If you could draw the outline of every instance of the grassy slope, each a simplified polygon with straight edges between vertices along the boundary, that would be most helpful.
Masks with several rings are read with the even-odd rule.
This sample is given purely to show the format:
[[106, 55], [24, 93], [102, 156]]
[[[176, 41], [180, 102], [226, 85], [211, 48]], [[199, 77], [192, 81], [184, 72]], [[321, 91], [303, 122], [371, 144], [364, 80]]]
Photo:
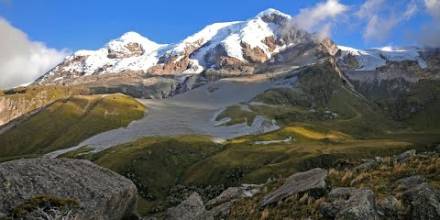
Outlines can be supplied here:
[[[345, 87], [336, 73], [327, 73], [328, 68], [324, 66], [307, 70], [300, 79], [300, 87], [270, 90], [255, 98], [254, 101], [263, 102], [268, 105], [248, 105], [253, 112], [249, 112], [236, 105], [229, 108], [218, 117], [232, 117], [231, 123], [249, 122], [257, 114], [276, 119], [284, 125], [281, 130], [262, 135], [252, 135], [231, 140], [222, 147], [218, 146], [207, 140], [200, 142], [197, 137], [174, 138], [147, 138], [130, 144], [118, 146], [95, 155], [87, 153], [85, 148], [68, 156], [83, 155], [101, 165], [112, 169], [132, 179], [148, 193], [142, 196], [151, 200], [141, 200], [141, 213], [146, 213], [160, 207], [171, 205], [165, 203], [170, 187], [176, 184], [204, 187], [211, 185], [233, 186], [242, 183], [262, 183], [271, 177], [287, 176], [293, 172], [314, 167], [330, 167], [347, 158], [366, 158], [378, 155], [388, 155], [440, 141], [438, 133], [427, 133], [423, 135], [415, 133], [392, 133], [399, 125], [389, 119], [376, 108], [374, 104], [369, 103]], [[272, 140], [282, 140], [293, 136], [295, 142], [261, 145], [254, 144], [255, 141]], [[338, 114], [337, 118], [330, 118], [327, 110]]]
[[89, 96], [75, 96], [68, 98], [59, 100], [44, 108], [40, 112], [25, 119], [12, 128], [1, 134], [0, 135], [0, 158], [14, 157], [28, 155], [42, 154], [59, 149], [69, 147], [95, 134], [108, 130], [120, 127], [126, 126], [132, 121], [141, 118], [144, 113], [144, 106], [135, 100], [127, 96], [116, 94], [103, 96], [99, 95]]
[[44, 106], [52, 102], [62, 98], [66, 98], [75, 95], [84, 95], [89, 94], [88, 90], [84, 88], [78, 87], [54, 86], [46, 86], [42, 87], [36, 86], [32, 86], [24, 88], [19, 88], [3, 91], [0, 92], [0, 97], [2, 98], [9, 99], [13, 103], [25, 105], [21, 107], [28, 112]]
[[244, 110], [240, 105], [234, 105], [228, 107], [222, 112], [217, 116], [216, 120], [219, 121], [226, 118], [230, 118], [231, 120], [224, 124], [227, 125], [231, 125], [245, 123], [250, 126], [254, 120], [256, 116], [256, 113], [251, 111]]
[[96, 154], [87, 154], [87, 149], [81, 149], [75, 152], [68, 153], [63, 157], [85, 158], [93, 161], [99, 165], [113, 170], [133, 180], [137, 186], [142, 199], [139, 201], [140, 205], [140, 213], [145, 214], [155, 209], [159, 209], [175, 204], [167, 204], [166, 200], [171, 188], [177, 184], [183, 183], [182, 176], [187, 169], [194, 164], [221, 150], [223, 146], [213, 143], [208, 137], [200, 136], [181, 136], [173, 138], [155, 137], [141, 139], [132, 143], [121, 145]]

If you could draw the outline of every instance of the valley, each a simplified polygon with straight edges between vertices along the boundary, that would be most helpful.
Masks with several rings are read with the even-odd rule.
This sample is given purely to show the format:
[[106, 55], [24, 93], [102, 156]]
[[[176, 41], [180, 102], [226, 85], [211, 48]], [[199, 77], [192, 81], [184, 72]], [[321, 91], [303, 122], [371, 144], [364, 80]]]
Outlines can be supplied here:
[[[440, 49], [418, 47], [358, 49], [338, 45], [329, 38], [324, 38], [295, 26], [291, 16], [273, 9], [268, 9], [245, 21], [214, 23], [176, 44], [158, 44], [134, 32], [128, 32], [97, 50], [79, 50], [66, 57], [63, 61], [29, 85], [0, 92], [0, 180], [4, 180], [5, 191], [13, 200], [0, 207], [0, 219], [11, 219], [24, 215], [40, 215], [40, 206], [55, 204], [54, 214], [76, 212], [82, 217], [92, 212], [88, 206], [78, 210], [77, 205], [100, 202], [98, 211], [117, 204], [123, 213], [116, 213], [119, 218], [138, 219], [357, 219], [379, 215], [385, 219], [408, 219], [421, 204], [410, 203], [420, 197], [429, 200], [428, 217], [414, 219], [435, 219], [440, 216], [439, 166], [440, 126]], [[402, 190], [392, 182], [417, 175], [417, 195]], [[383, 201], [386, 196], [393, 196], [401, 205], [392, 207], [392, 217], [387, 216]], [[10, 190], [19, 185], [29, 180], [39, 186], [23, 192]], [[357, 207], [353, 218], [336, 218], [353, 204]], [[309, 189], [296, 175], [315, 181], [318, 188]], [[50, 184], [63, 185], [53, 189], [53, 195], [39, 176], [45, 176]], [[122, 193], [115, 194], [105, 186], [107, 181]], [[12, 182], [7, 174], [10, 170], [20, 170]], [[94, 174], [89, 180], [82, 168]], [[30, 172], [21, 171], [22, 166], [32, 167]], [[296, 188], [288, 184], [292, 181], [300, 186]], [[365, 200], [358, 203], [356, 195]], [[343, 197], [352, 204], [342, 203]], [[34, 190], [45, 195], [35, 195]], [[72, 181], [79, 176], [81, 181]]]

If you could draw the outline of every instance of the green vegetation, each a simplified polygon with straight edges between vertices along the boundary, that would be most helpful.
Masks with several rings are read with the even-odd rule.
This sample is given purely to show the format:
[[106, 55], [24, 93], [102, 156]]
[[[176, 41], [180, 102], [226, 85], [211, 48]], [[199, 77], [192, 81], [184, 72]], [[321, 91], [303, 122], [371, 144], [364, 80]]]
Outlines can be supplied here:
[[243, 108], [246, 108], [240, 105], [232, 105], [234, 106], [230, 106], [227, 108], [217, 116], [216, 121], [219, 121], [228, 118], [231, 120], [224, 124], [225, 125], [231, 125], [245, 123], [250, 126], [254, 120], [257, 114], [252, 111]]
[[[296, 171], [304, 170], [314, 167], [328, 167], [338, 162], [338, 160], [345, 158], [362, 158], [374, 155], [387, 155], [404, 150], [411, 146], [411, 143], [388, 140], [346, 140], [333, 143], [325, 138], [319, 141], [312, 139], [285, 144], [256, 145], [249, 141], [227, 144], [223, 150], [196, 164], [185, 172], [185, 183], [189, 185], [213, 185], [221, 183], [227, 186], [232, 186], [241, 183], [262, 183], [271, 177], [284, 176]], [[255, 139], [258, 137], [249, 137]]]
[[175, 185], [183, 183], [183, 174], [189, 167], [221, 150], [222, 146], [212, 142], [209, 137], [199, 136], [180, 136], [175, 138], [155, 137], [141, 139], [132, 143], [122, 145], [94, 154], [87, 154], [87, 148], [79, 149], [78, 151], [69, 153], [63, 156], [67, 157], [82, 158], [88, 159], [103, 167], [109, 168], [131, 179], [137, 186], [142, 199], [139, 201], [140, 211], [143, 215], [154, 211], [163, 211], [163, 209], [172, 205], [177, 205], [167, 199], [171, 190]]
[[[111, 169], [131, 179], [137, 186], [142, 199], [139, 203], [139, 210], [141, 214], [149, 214], [163, 211], [168, 207], [175, 205], [184, 198], [175, 187], [182, 185], [190, 189], [205, 192], [201, 189], [211, 188], [223, 189], [243, 183], [264, 183], [271, 177], [285, 177], [295, 172], [317, 167], [329, 168], [343, 162], [348, 158], [357, 159], [374, 157], [380, 155], [385, 156], [395, 154], [417, 146], [410, 142], [388, 139], [357, 140], [347, 134], [330, 130], [312, 128], [298, 125], [260, 136], [249, 136], [232, 140], [222, 145], [215, 144], [208, 137], [186, 136], [170, 138], [160, 137], [151, 137], [142, 139], [135, 142], [114, 147], [98, 153], [91, 153], [90, 149], [84, 148], [69, 153], [63, 156], [77, 158], [88, 159], [100, 165]], [[254, 144], [254, 141], [267, 139], [272, 140], [291, 136], [296, 138], [292, 143], [286, 143], [263, 145]], [[212, 198], [209, 194], [203, 197]]]
[[80, 87], [53, 86], [30, 86], [28, 87], [22, 87], [0, 92], [3, 94], [3, 98], [10, 99], [11, 101], [20, 102], [26, 104], [26, 110], [29, 111], [42, 107], [52, 102], [62, 98], [66, 98], [75, 95], [85, 95], [89, 94], [88, 89]]
[[39, 112], [28, 117], [21, 118], [20, 122], [0, 135], [0, 158], [7, 159], [11, 159], [11, 157], [23, 157], [31, 155], [33, 156], [72, 146], [89, 137], [101, 132], [115, 128], [127, 126], [131, 121], [139, 119], [143, 117], [145, 108], [142, 104], [127, 96], [118, 94], [112, 95], [75, 96], [68, 98], [59, 100], [45, 107]]
[[[230, 140], [222, 145], [215, 144], [206, 137], [188, 136], [171, 138], [157, 137], [145, 138], [132, 143], [118, 146], [96, 154], [91, 153], [89, 149], [83, 148], [64, 156], [89, 159], [100, 165], [111, 169], [132, 179], [139, 188], [142, 199], [139, 205], [141, 214], [161, 212], [166, 208], [177, 204], [182, 195], [175, 196], [180, 192], [174, 188], [181, 185], [201, 193], [204, 198], [212, 198], [199, 189], [225, 188], [245, 183], [264, 183], [273, 177], [282, 178], [296, 172], [316, 167], [329, 168], [345, 162], [347, 158], [354, 159], [370, 158], [376, 156], [389, 156], [411, 148], [422, 148], [429, 144], [440, 142], [439, 132], [420, 133], [406, 128], [403, 123], [393, 121], [375, 104], [370, 102], [349, 88], [327, 64], [303, 70], [300, 74], [298, 87], [270, 89], [259, 95], [250, 102], [231, 106], [217, 116], [217, 120], [231, 118], [227, 125], [242, 123], [250, 124], [258, 114], [277, 121], [283, 126], [280, 130], [260, 135], [251, 135]], [[256, 144], [262, 141], [285, 140], [291, 138], [292, 142], [283, 142], [268, 144]], [[298, 206], [298, 204], [288, 204], [285, 211]], [[308, 209], [303, 212], [313, 214], [313, 209]]]

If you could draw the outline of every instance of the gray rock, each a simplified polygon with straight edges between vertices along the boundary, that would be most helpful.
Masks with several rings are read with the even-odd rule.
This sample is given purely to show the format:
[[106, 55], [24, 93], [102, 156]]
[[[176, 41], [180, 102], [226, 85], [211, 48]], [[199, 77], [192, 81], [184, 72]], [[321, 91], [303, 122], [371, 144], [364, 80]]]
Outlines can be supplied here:
[[288, 197], [298, 193], [309, 192], [311, 196], [318, 196], [323, 194], [326, 190], [327, 186], [326, 182], [327, 174], [327, 170], [316, 168], [311, 170], [294, 174], [288, 178], [284, 184], [280, 187], [263, 198], [260, 207], [264, 207], [277, 202]]
[[210, 219], [206, 214], [206, 210], [202, 199], [198, 193], [195, 192], [188, 197], [188, 198], [178, 205], [178, 206], [167, 209], [165, 216], [165, 219], [170, 220], [183, 220], [206, 219]]
[[375, 204], [375, 198], [374, 193], [370, 190], [366, 189], [344, 188], [334, 188], [329, 194], [329, 202], [321, 203], [320, 210], [321, 214], [327, 218], [339, 220], [374, 220], [379, 219], [376, 209]]
[[408, 207], [406, 214], [406, 219], [425, 220], [429, 220], [440, 219], [440, 192], [432, 187], [426, 183], [424, 178], [419, 176], [413, 176], [406, 178], [402, 179], [397, 182], [397, 190], [400, 190], [400, 197], [403, 201], [406, 207]]
[[410, 158], [416, 155], [416, 150], [409, 150], [405, 152], [404, 152], [401, 154], [396, 156], [395, 158], [396, 162], [401, 163], [402, 163], [406, 161]]
[[378, 166], [379, 164], [379, 162], [375, 160], [369, 160], [365, 162], [358, 166], [353, 169], [356, 172], [364, 171], [372, 169]]
[[215, 219], [226, 219], [229, 215], [233, 202], [239, 200], [237, 199], [252, 197], [260, 191], [263, 185], [248, 184], [244, 184], [239, 187], [230, 187], [228, 188], [215, 198], [207, 202], [206, 206], [209, 210], [202, 215], [204, 220], [205, 219], [212, 217]]
[[216, 206], [213, 208], [212, 208], [201, 215], [200, 218], [201, 219], [205, 220], [206, 219], [227, 219], [230, 213], [230, 211], [232, 207], [233, 202], [231, 200], [230, 202], [226, 202]]
[[401, 210], [401, 205], [397, 198], [393, 196], [388, 196], [384, 198], [379, 200], [378, 200], [376, 204], [379, 215], [383, 218], [388, 219], [398, 219], [398, 215], [400, 210]]
[[426, 182], [426, 181], [425, 177], [417, 175], [418, 176], [412, 176], [404, 178], [401, 179], [396, 182], [397, 189], [402, 190], [407, 190], [415, 187], [421, 184]]
[[229, 187], [218, 196], [212, 200], [208, 201], [206, 205], [208, 208], [216, 206], [220, 204], [233, 201], [242, 198], [255, 196], [254, 195], [259, 192], [262, 186], [260, 185], [248, 184], [244, 184], [240, 187]]
[[[29, 159], [6, 162], [0, 165], [0, 211], [9, 216], [13, 209], [28, 201], [30, 201], [37, 196], [44, 196], [62, 199], [76, 200], [79, 207], [70, 210], [69, 216], [79, 219], [108, 219], [137, 218], [135, 212], [137, 197], [137, 190], [135, 185], [129, 180], [107, 169], [98, 166], [88, 161], [82, 160], [56, 159]], [[42, 213], [45, 214], [61, 214], [56, 212], [52, 213]], [[32, 212], [32, 216], [35, 216], [36, 212]], [[29, 216], [25, 218], [34, 218]]]

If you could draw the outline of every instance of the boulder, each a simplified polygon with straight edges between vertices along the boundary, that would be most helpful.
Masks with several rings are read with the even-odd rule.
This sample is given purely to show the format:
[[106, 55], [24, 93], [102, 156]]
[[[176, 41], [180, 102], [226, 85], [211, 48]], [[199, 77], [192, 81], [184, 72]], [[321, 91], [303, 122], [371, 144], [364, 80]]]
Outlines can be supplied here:
[[388, 196], [386, 197], [378, 200], [376, 204], [377, 210], [378, 210], [378, 214], [383, 218], [381, 219], [398, 219], [399, 212], [402, 208], [400, 201], [395, 197], [393, 196]]
[[0, 213], [12, 218], [31, 219], [37, 219], [47, 215], [53, 218], [57, 217], [69, 219], [116, 219], [138, 219], [135, 211], [137, 199], [137, 190], [135, 185], [129, 180], [111, 171], [84, 160], [54, 159], [25, 159], [1, 163], [0, 168], [0, 207]]
[[320, 168], [316, 168], [311, 170], [294, 174], [288, 178], [283, 185], [263, 198], [261, 202], [260, 207], [264, 207], [268, 205], [272, 204], [298, 193], [303, 193], [308, 192], [312, 196], [319, 196], [325, 193], [327, 188], [326, 179], [328, 174], [326, 170]]
[[320, 211], [323, 216], [327, 218], [339, 220], [374, 220], [379, 219], [376, 209], [375, 204], [375, 198], [374, 194], [371, 190], [367, 189], [346, 188], [342, 187], [343, 188], [335, 188], [330, 192], [328, 197], [329, 201], [325, 202], [320, 205]]
[[198, 193], [195, 192], [188, 197], [188, 198], [178, 205], [178, 206], [167, 209], [165, 216], [165, 220], [185, 220], [206, 219], [210, 219], [209, 217], [205, 216], [206, 212], [206, 210], [203, 201], [201, 197]]
[[405, 215], [406, 219], [423, 220], [429, 220], [440, 219], [440, 192], [426, 183], [424, 178], [417, 176], [411, 176], [398, 181], [397, 184], [396, 190], [399, 191], [400, 197], [407, 208]]
[[395, 159], [396, 162], [401, 163], [405, 162], [410, 158], [416, 155], [416, 150], [409, 150], [405, 152], [404, 152], [399, 155], [396, 156]]
[[369, 170], [374, 168], [378, 166], [379, 164], [379, 162], [373, 159], [371, 160], [367, 160], [367, 161], [363, 163], [358, 166], [357, 166], [353, 169], [355, 172], [359, 172]]
[[212, 200], [208, 201], [206, 206], [209, 208], [212, 207], [228, 202], [234, 201], [241, 198], [251, 197], [255, 195], [256, 193], [260, 192], [260, 190], [262, 186], [261, 185], [247, 184], [243, 184], [242, 186], [238, 187], [229, 187], [218, 196]]
[[397, 181], [396, 182], [396, 188], [399, 190], [407, 190], [415, 187], [426, 182], [426, 178], [422, 176], [416, 175], [417, 176], [412, 176], [400, 179]]
[[259, 192], [260, 192], [262, 185], [248, 184], [244, 184], [239, 187], [229, 187], [218, 196], [215, 198], [207, 202], [206, 206], [209, 210], [203, 215], [205, 219], [212, 217], [215, 219], [226, 219], [229, 215], [232, 207], [232, 203], [242, 198], [247, 198], [252, 197]]

